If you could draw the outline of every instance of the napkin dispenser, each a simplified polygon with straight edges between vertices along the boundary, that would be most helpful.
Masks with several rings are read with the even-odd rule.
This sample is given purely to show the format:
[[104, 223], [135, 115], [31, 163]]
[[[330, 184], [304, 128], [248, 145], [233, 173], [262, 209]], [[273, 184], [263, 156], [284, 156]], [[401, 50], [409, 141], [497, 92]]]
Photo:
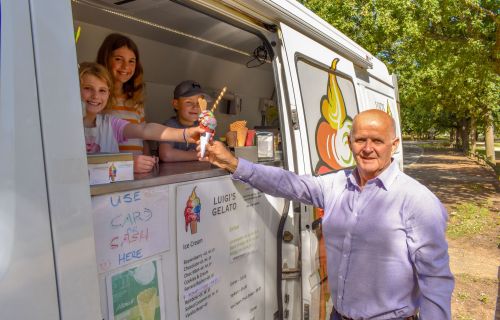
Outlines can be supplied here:
[[268, 161], [274, 159], [274, 132], [270, 131], [260, 131], [256, 131], [257, 150], [258, 160], [261, 161]]

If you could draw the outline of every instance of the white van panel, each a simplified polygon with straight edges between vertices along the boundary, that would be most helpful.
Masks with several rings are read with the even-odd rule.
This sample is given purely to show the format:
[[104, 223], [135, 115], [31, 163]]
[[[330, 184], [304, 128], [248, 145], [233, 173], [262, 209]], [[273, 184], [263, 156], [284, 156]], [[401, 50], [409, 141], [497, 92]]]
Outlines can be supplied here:
[[47, 194], [45, 179], [44, 164], [37, 96], [29, 11], [29, 1], [25, 0], [1, 1], [0, 88], [0, 240], [0, 319], [33, 319], [54, 320], [59, 319], [59, 313]]
[[77, 68], [70, 1], [62, 0], [47, 0], [45, 1], [31, 1], [31, 9], [34, 53], [44, 159], [56, 266], [60, 311], [62, 319], [101, 319], [98, 295], [88, 293], [98, 293], [98, 285], [90, 201], [90, 193], [85, 150]]
[[[156, 271], [157, 281], [143, 285], [158, 288], [158, 306], [164, 320], [191, 319], [273, 319], [276, 308], [276, 231], [285, 200], [265, 195], [240, 182], [235, 182], [227, 175], [219, 177], [193, 181], [96, 196], [92, 199], [96, 221], [96, 246], [107, 246], [115, 235], [121, 235], [146, 230], [149, 237], [127, 241], [131, 238], [120, 237], [125, 243], [109, 250], [115, 252], [104, 258], [114, 259], [120, 253], [140, 248], [145, 255], [122, 263], [118, 267], [100, 270], [101, 300], [102, 309], [107, 319], [120, 318], [127, 316], [133, 317], [139, 311], [133, 299], [142, 286], [132, 281], [122, 286], [130, 288], [124, 295], [122, 288], [113, 293], [113, 288], [121, 286], [119, 278], [124, 279], [128, 272], [135, 274], [137, 268], [154, 259], [162, 268]], [[167, 225], [162, 222], [163, 234], [153, 231], [147, 219], [134, 222], [124, 222], [124, 226], [116, 225], [112, 227], [104, 221], [121, 217], [142, 207], [150, 209], [152, 219], [168, 221]], [[196, 191], [201, 217], [194, 232], [191, 226], [185, 225], [186, 198]], [[147, 249], [163, 237], [168, 237], [169, 246], [163, 248], [161, 253], [147, 255]], [[133, 203], [116, 204], [118, 198], [125, 198], [127, 194], [139, 194], [137, 205]], [[238, 210], [226, 212], [213, 211], [221, 206], [221, 200], [224, 205], [232, 202]], [[243, 254], [237, 253], [241, 245], [250, 244], [256, 242], [243, 251], [258, 243], [255, 248]], [[225, 202], [223, 194], [228, 195], [228, 189], [235, 193], [229, 202]], [[204, 256], [203, 263], [193, 265], [190, 261], [199, 261], [197, 256]], [[249, 230], [256, 233], [254, 241], [247, 237]], [[193, 297], [185, 298], [189, 292], [197, 292]], [[110, 199], [114, 199], [115, 207], [110, 204]], [[209, 280], [203, 279], [208, 272]], [[247, 198], [253, 194], [253, 199]], [[161, 202], [156, 197], [162, 197]]]

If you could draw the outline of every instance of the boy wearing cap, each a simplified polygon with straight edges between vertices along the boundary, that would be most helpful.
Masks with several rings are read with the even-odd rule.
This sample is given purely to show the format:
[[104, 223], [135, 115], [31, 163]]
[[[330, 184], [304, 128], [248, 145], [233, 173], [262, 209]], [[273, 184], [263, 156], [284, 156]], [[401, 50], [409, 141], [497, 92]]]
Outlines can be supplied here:
[[[175, 128], [186, 128], [198, 126], [198, 116], [201, 111], [197, 99], [205, 95], [199, 83], [191, 80], [185, 80], [178, 84], [174, 90], [174, 98], [172, 101], [172, 105], [177, 115], [163, 122], [165, 126]], [[196, 144], [190, 144], [179, 142], [169, 142], [160, 142], [159, 149], [159, 156], [162, 161], [167, 162], [190, 161], [197, 160]]]

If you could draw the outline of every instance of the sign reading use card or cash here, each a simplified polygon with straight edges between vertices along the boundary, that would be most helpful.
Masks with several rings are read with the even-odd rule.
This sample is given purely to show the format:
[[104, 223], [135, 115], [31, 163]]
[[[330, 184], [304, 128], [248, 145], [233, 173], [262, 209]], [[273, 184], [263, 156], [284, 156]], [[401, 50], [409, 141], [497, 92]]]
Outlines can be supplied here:
[[99, 272], [105, 272], [151, 256], [169, 250], [168, 203], [168, 185], [137, 190], [92, 197], [94, 227], [97, 262]]

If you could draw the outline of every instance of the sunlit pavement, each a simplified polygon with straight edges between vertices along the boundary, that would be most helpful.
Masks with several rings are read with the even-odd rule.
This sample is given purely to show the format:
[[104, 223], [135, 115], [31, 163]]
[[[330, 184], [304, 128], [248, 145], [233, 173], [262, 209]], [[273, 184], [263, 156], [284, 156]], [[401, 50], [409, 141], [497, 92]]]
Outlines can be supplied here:
[[423, 148], [419, 147], [417, 142], [411, 141], [403, 141], [403, 167], [405, 168], [414, 163], [418, 161], [418, 160], [423, 154]]

